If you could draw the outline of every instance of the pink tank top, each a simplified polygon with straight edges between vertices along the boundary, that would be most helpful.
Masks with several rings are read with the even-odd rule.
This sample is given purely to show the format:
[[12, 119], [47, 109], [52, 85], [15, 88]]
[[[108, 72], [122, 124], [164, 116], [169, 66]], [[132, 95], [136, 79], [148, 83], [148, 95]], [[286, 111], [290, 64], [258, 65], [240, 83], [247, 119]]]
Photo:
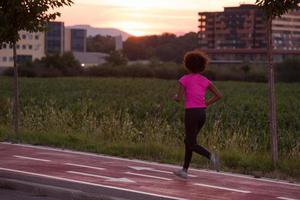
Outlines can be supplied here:
[[205, 108], [207, 107], [205, 103], [205, 94], [208, 87], [211, 83], [212, 82], [205, 77], [200, 74], [192, 73], [189, 74], [185, 75], [179, 79], [179, 83], [183, 86], [184, 90], [185, 102], [185, 108]]

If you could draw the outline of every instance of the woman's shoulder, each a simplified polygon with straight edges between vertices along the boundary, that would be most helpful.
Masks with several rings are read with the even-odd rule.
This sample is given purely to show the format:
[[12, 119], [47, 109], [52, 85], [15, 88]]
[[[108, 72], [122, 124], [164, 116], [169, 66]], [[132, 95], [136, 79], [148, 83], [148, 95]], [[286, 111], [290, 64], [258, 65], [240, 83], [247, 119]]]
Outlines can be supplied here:
[[179, 80], [189, 79], [190, 75], [191, 74], [185, 74], [181, 76]]
[[208, 81], [210, 81], [207, 77], [201, 74], [200, 73], [198, 77], [201, 79]]
[[211, 84], [211, 82], [208, 78], [201, 74], [199, 74], [199, 81], [203, 84], [207, 85], [207, 86]]
[[184, 86], [187, 84], [189, 84], [191, 81], [191, 75], [190, 74], [186, 74], [180, 77], [182, 78], [179, 79], [179, 83]]

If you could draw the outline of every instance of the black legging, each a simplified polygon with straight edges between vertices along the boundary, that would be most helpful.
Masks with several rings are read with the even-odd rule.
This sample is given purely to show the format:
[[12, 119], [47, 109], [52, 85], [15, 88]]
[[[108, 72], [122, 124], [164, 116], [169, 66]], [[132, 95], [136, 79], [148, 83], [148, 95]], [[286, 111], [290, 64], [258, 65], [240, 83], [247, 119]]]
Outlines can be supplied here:
[[185, 112], [185, 158], [183, 168], [187, 170], [191, 161], [193, 151], [201, 155], [207, 157], [205, 158], [210, 159], [211, 154], [208, 150], [201, 146], [197, 144], [197, 136], [199, 132], [203, 126], [205, 122], [206, 117], [206, 113], [205, 108], [192, 108], [190, 109], [186, 109]]

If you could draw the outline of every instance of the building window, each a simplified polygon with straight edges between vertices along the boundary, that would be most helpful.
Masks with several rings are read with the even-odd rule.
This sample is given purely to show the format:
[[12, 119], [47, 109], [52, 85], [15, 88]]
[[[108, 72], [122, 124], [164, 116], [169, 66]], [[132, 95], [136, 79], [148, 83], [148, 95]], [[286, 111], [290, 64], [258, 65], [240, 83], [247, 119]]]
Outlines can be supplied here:
[[31, 40], [33, 39], [33, 35], [31, 34], [27, 37]]
[[6, 49], [7, 47], [6, 43], [5, 45], [4, 43], [2, 46], [3, 49]]
[[3, 57], [2, 59], [4, 63], [5, 62], [7, 61], [7, 57]]
[[30, 50], [32, 50], [32, 45], [29, 45], [28, 48]]
[[24, 33], [22, 36], [22, 39], [26, 39], [26, 35]]
[[26, 49], [26, 45], [22, 45], [22, 49], [25, 50]]
[[38, 40], [39, 40], [39, 35], [35, 35], [35, 39]]
[[18, 55], [16, 58], [17, 63], [23, 63], [27, 61], [32, 61], [32, 56], [30, 55]]
[[206, 18], [206, 16], [204, 15], [200, 15], [200, 19], [201, 19], [205, 20]]
[[20, 45], [16, 45], [16, 48], [19, 49], [20, 49]]
[[9, 60], [11, 63], [13, 61], [13, 57], [10, 57]]

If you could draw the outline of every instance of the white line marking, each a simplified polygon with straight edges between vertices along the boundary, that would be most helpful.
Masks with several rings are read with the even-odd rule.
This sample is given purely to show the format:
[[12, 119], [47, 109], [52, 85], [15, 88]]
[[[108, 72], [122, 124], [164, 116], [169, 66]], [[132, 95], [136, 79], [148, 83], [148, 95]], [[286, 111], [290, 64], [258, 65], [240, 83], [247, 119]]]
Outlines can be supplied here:
[[51, 162], [51, 160], [41, 159], [30, 157], [15, 155], [14, 156], [14, 157], [22, 159], [25, 159], [38, 161], [47, 162]]
[[171, 174], [173, 173], [169, 171], [157, 170], [149, 167], [145, 167], [133, 166], [128, 166], [128, 167], [139, 171], [144, 170], [150, 171], [164, 173]]
[[204, 184], [196, 183], [192, 184], [194, 185], [206, 187], [217, 189], [230, 191], [242, 193], [251, 193], [250, 191], [240, 190], [229, 188], [217, 186]]
[[[154, 169], [149, 167], [145, 167], [133, 166], [128, 166], [128, 167], [139, 171], [144, 170], [156, 172], [169, 174], [173, 174], [173, 172], [161, 170]], [[189, 174], [188, 176], [191, 177], [196, 177], [198, 176], [192, 175]]]
[[288, 200], [298, 200], [296, 199], [284, 197], [277, 197], [277, 199]]
[[66, 165], [80, 167], [92, 169], [99, 170], [107, 170], [105, 168], [101, 168], [90, 166], [77, 164], [71, 163], [63, 163]]
[[[24, 147], [31, 148], [40, 149], [58, 152], [65, 153], [69, 153], [73, 154], [90, 156], [109, 159], [124, 161], [139, 163], [157, 166], [161, 166], [168, 167], [175, 169], [179, 167], [174, 165], [168, 164], [163, 164], [133, 159], [133, 160], [122, 158], [115, 157], [90, 153], [74, 151], [70, 150], [65, 150], [54, 148], [38, 146], [36, 146], [25, 144], [13, 144], [6, 142], [1, 142], [1, 144]], [[212, 174], [228, 176], [233, 177], [248, 179], [256, 181], [268, 182], [277, 184], [281, 184], [293, 186], [300, 187], [300, 183], [290, 183], [282, 181], [273, 180], [264, 178], [260, 178], [258, 179], [250, 176], [234, 174], [229, 172], [218, 172], [206, 170], [192, 169], [191, 167], [190, 171], [208, 173]]]
[[296, 183], [291, 183], [278, 180], [274, 179], [275, 180], [264, 178], [255, 178], [250, 176], [244, 175], [235, 174], [228, 172], [218, 172], [206, 170], [192, 169], [191, 170], [193, 171], [206, 173], [218, 175], [222, 175], [227, 176], [239, 178], [249, 179], [255, 181], [267, 182], [271, 183], [287, 185], [292, 186], [300, 187], [300, 184]]
[[143, 194], [152, 196], [165, 198], [179, 200], [187, 200], [187, 199], [175, 197], [163, 195], [161, 195], [153, 193], [144, 192], [136, 190], [128, 189], [112, 186], [105, 185], [101, 184], [92, 183], [88, 182], [75, 180], [66, 178], [59, 177], [48, 175], [41, 174], [29, 172], [19, 170], [15, 170], [6, 168], [1, 168], [0, 166], [0, 170], [6, 171], [19, 173], [36, 176], [47, 178], [64, 181], [76, 183], [88, 185], [93, 186], [97, 186], [106, 188], [119, 190], [124, 191], [131, 192], [139, 194]]
[[156, 176], [154, 176], [148, 175], [135, 173], [129, 172], [125, 172], [125, 174], [135, 175], [138, 176], [152, 178], [164, 180], [170, 181], [174, 179], [165, 178]]
[[86, 173], [79, 172], [73, 171], [67, 171], [67, 173], [75, 174], [80, 175], [99, 178], [105, 179], [109, 181], [116, 182], [122, 182], [131, 183], [135, 183], [135, 181], [133, 181], [127, 178], [117, 178], [105, 176], [98, 175]]

